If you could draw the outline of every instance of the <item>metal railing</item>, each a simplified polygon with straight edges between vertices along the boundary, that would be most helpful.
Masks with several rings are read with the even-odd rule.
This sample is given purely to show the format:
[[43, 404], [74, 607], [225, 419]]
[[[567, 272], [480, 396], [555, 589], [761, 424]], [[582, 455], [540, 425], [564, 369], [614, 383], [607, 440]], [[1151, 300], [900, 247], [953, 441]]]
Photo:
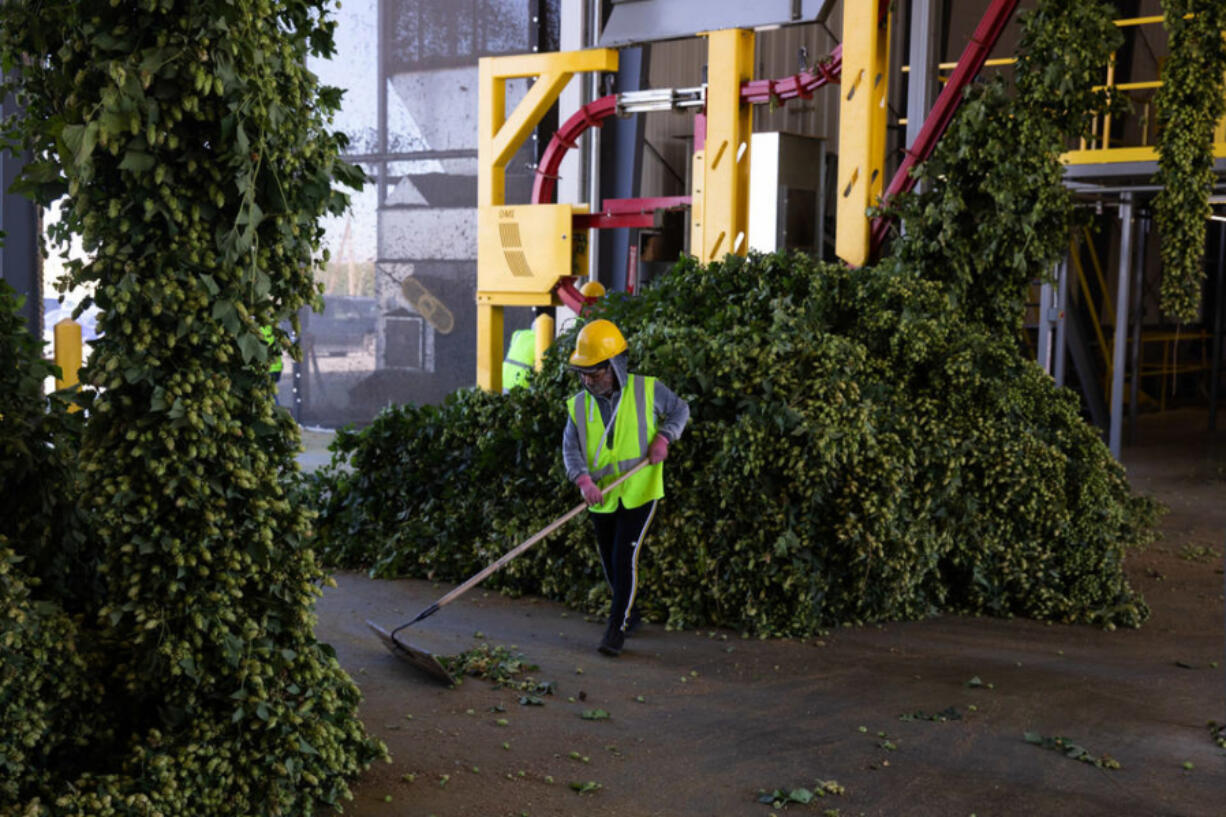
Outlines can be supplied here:
[[[1118, 162], [1156, 161], [1156, 119], [1153, 96], [1162, 84], [1161, 78], [1116, 83], [1116, 55], [1113, 51], [1108, 64], [1104, 68], [1104, 84], [1095, 86], [1095, 90], [1107, 90], [1128, 95], [1133, 108], [1129, 116], [1137, 118], [1136, 138], [1129, 140], [1112, 137], [1112, 126], [1119, 123], [1109, 111], [1094, 115], [1090, 137], [1081, 139], [1078, 145], [1060, 157], [1065, 164], [1092, 164]], [[1113, 23], [1121, 29], [1163, 25], [1164, 15], [1138, 17], [1117, 19]], [[1226, 158], [1226, 117], [1222, 118], [1215, 131], [1213, 153], [1216, 158]], [[1017, 58], [992, 58], [985, 62], [985, 67], [1003, 67], [1016, 64]], [[951, 71], [958, 65], [954, 62], [944, 62], [937, 66], [942, 71]], [[909, 66], [903, 65], [901, 71], [908, 72]]]

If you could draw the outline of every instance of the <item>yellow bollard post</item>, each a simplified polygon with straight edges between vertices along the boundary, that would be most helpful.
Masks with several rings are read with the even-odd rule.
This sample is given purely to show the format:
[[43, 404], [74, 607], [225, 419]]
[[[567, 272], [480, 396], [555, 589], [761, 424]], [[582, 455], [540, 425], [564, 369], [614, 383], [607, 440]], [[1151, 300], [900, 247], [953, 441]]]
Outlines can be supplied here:
[[533, 327], [535, 341], [534, 370], [540, 372], [543, 366], [543, 358], [552, 344], [555, 336], [555, 320], [553, 315], [543, 313], [534, 318]]
[[63, 319], [54, 326], [54, 350], [55, 364], [61, 369], [61, 376], [55, 379], [56, 391], [68, 388], [79, 384], [79, 370], [83, 362], [82, 343], [82, 330], [80, 324], [70, 319]]

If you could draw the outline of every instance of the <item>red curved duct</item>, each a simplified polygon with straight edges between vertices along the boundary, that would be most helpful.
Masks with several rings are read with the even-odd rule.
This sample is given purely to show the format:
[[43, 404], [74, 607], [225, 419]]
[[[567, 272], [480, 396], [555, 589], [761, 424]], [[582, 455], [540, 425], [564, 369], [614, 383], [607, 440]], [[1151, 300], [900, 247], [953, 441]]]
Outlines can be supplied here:
[[537, 168], [531, 199], [532, 204], [550, 203], [554, 197], [558, 169], [566, 151], [576, 146], [576, 141], [589, 127], [602, 125], [605, 119], [617, 112], [617, 94], [612, 94], [600, 98], [582, 107], [564, 123], [555, 134], [542, 155]]
[[[567, 150], [573, 148], [584, 131], [593, 126], [601, 126], [606, 119], [617, 112], [618, 96], [614, 93], [600, 98], [582, 107], [561, 126], [547, 146], [537, 167], [531, 199], [532, 204], [549, 203], [554, 199], [558, 169]], [[744, 83], [741, 88], [741, 101], [751, 104], [769, 103], [773, 98], [779, 105], [796, 98], [810, 98], [814, 90], [839, 79], [841, 74], [841, 46], [835, 48], [827, 60], [815, 66], [814, 71], [801, 73], [779, 80], [757, 80]]]
[[[565, 122], [554, 135], [542, 155], [536, 171], [531, 198], [531, 204], [551, 203], [554, 198], [558, 170], [567, 150], [573, 148], [584, 131], [593, 126], [602, 126], [605, 120], [617, 112], [618, 95], [612, 94], [600, 98], [582, 107]], [[741, 100], [749, 104], [769, 103], [773, 98], [779, 105], [795, 98], [810, 98], [813, 91], [829, 83], [838, 81], [841, 74], [841, 45], [833, 51], [828, 59], [816, 66], [814, 72], [805, 72], [780, 80], [762, 80], [746, 82], [741, 86]], [[575, 286], [575, 279], [568, 277], [562, 279], [554, 289], [562, 303], [581, 315], [587, 307], [598, 299], [584, 297]]]
[[769, 103], [773, 98], [779, 105], [796, 98], [810, 98], [814, 90], [832, 82], [838, 82], [841, 76], [842, 62], [840, 45], [835, 48], [826, 60], [818, 63], [812, 72], [805, 72], [779, 80], [755, 80], [744, 83], [741, 88], [741, 100], [746, 103], [757, 104]]

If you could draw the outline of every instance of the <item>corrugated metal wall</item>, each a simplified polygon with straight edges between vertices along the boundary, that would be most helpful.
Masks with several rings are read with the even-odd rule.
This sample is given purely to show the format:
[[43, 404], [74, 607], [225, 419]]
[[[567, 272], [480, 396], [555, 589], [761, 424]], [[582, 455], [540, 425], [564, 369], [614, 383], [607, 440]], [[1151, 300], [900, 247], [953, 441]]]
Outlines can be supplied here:
[[[681, 195], [688, 192], [688, 178], [694, 114], [654, 113], [647, 116], [645, 131], [646, 142], [643, 163], [642, 196]], [[783, 78], [802, 71], [801, 60], [808, 67], [828, 55], [837, 43], [827, 31], [814, 23], [758, 32], [755, 45], [756, 64], [755, 73], [758, 78]], [[799, 99], [773, 110], [767, 105], [755, 106], [753, 124], [754, 131], [780, 131], [829, 139], [832, 145], [837, 139], [838, 86], [827, 86], [807, 100]], [[650, 88], [691, 87], [703, 84], [706, 56], [706, 39], [698, 37], [651, 44]], [[837, 30], [836, 19], [830, 30]]]

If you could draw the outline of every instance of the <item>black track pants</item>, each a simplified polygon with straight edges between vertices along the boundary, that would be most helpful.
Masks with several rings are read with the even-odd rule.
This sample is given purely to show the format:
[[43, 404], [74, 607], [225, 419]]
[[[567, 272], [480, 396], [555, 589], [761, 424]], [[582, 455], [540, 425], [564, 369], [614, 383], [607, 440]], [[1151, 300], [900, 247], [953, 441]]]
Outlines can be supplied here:
[[638, 562], [645, 537], [658, 501], [654, 500], [636, 508], [628, 509], [621, 505], [612, 513], [590, 512], [606, 577], [612, 591], [612, 602], [609, 628], [625, 629], [636, 594]]

